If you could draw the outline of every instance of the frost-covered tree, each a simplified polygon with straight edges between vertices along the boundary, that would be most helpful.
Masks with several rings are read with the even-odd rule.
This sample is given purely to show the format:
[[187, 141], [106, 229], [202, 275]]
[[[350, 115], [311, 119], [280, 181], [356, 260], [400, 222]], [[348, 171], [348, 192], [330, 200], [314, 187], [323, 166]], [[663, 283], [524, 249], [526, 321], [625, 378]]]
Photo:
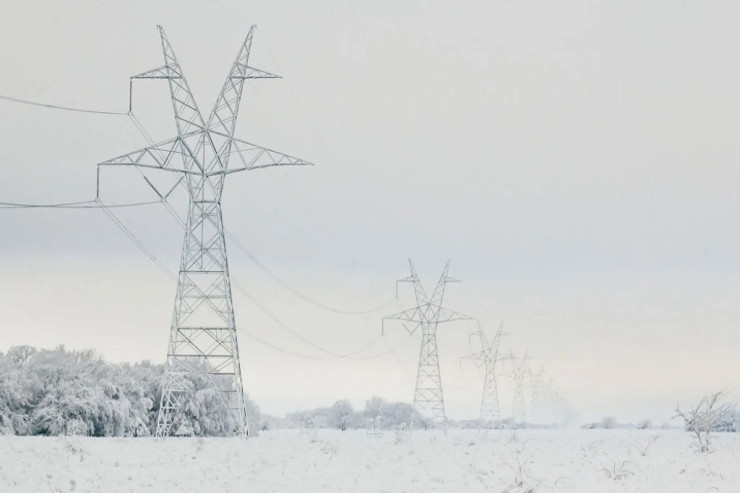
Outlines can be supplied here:
[[344, 432], [350, 425], [354, 411], [351, 404], [348, 400], [344, 399], [335, 402], [331, 409], [331, 422], [332, 426]]
[[423, 419], [422, 415], [416, 411], [411, 404], [400, 402], [393, 403], [390, 403], [385, 407], [382, 415], [384, 423], [390, 428], [408, 425], [411, 423], [412, 414], [414, 417], [413, 421], [425, 428], [428, 426], [427, 421]]
[[6, 356], [0, 358], [0, 435], [16, 433], [16, 427], [25, 428], [23, 425], [28, 402], [28, 398], [20, 376], [20, 371], [11, 359]]
[[387, 405], [386, 401], [379, 397], [375, 396], [370, 399], [366, 401], [365, 408], [363, 414], [366, 419], [373, 419], [377, 417], [382, 417], [383, 411]]
[[366, 401], [365, 408], [363, 414], [366, 420], [372, 419], [376, 417], [380, 418], [379, 422], [381, 427], [387, 429], [408, 425], [411, 421], [412, 414], [414, 417], [414, 422], [423, 426], [428, 424], [424, 419], [421, 414], [416, 411], [411, 404], [400, 402], [388, 402], [376, 396]]
[[[49, 350], [40, 350], [27, 346], [12, 347], [6, 354], [0, 353], [0, 434], [82, 435], [97, 436], [147, 436], [153, 433], [156, 424], [163, 366], [144, 362], [133, 364], [108, 364], [92, 351], [71, 351], [62, 346]], [[221, 435], [229, 433], [231, 426], [229, 414], [220, 394], [210, 390], [212, 379], [204, 367], [204, 374], [192, 376], [192, 390], [182, 415], [186, 429], [197, 435]], [[260, 421], [259, 409], [248, 399], [248, 412], [254, 424]]]
[[25, 345], [23, 346], [17, 346], [10, 348], [8, 352], [5, 356], [6, 360], [7, 359], [11, 362], [18, 368], [23, 367], [38, 350], [30, 346]]

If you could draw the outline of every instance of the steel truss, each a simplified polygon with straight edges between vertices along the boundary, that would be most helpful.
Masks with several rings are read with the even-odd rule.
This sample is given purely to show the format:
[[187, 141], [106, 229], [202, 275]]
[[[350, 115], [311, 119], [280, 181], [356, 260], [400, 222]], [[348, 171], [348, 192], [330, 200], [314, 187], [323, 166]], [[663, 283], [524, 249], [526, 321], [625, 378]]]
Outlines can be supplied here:
[[481, 345], [481, 351], [463, 357], [463, 359], [471, 359], [478, 365], [484, 366], [485, 372], [479, 419], [479, 426], [482, 428], [498, 428], [501, 424], [501, 416], [497, 382], [495, 368], [496, 364], [499, 359], [499, 348], [501, 337], [506, 334], [502, 333], [503, 322], [494, 337], [490, 343], [479, 323], [479, 330], [471, 335], [471, 337], [477, 337]]
[[[198, 378], [205, 377], [205, 385], [218, 393], [231, 418], [230, 431], [244, 437], [250, 433], [245, 403], [222, 215], [221, 198], [226, 174], [282, 165], [310, 165], [306, 161], [234, 138], [234, 133], [245, 80], [259, 78], [275, 78], [279, 76], [250, 67], [248, 63], [255, 26], [251, 28], [237, 55], [208, 119], [202, 117], [182, 69], [162, 28], [158, 25], [165, 65], [132, 77], [132, 81], [140, 79], [162, 79], [168, 82], [177, 130], [177, 137], [103, 162], [98, 166], [134, 166], [143, 170], [152, 169], [179, 174], [189, 193], [189, 204], [160, 405], [155, 435], [159, 437], [175, 434], [183, 421], [183, 410]], [[167, 197], [148, 181], [160, 197]], [[234, 155], [237, 161], [237, 166], [231, 165]]]
[[[472, 317], [442, 307], [442, 302], [447, 282], [460, 282], [448, 276], [450, 261], [446, 264], [431, 298], [428, 297], [419, 279], [412, 261], [409, 260], [411, 276], [397, 281], [397, 288], [399, 283], [413, 283], [418, 306], [386, 317], [382, 320], [397, 320], [402, 321], [405, 328], [412, 335], [420, 326], [422, 330], [422, 337], [413, 403], [414, 409], [423, 416], [431, 417], [433, 424], [444, 424], [446, 419], [437, 345], [436, 333], [438, 324], [448, 322], [463, 320], [472, 320]], [[414, 417], [412, 413], [410, 425], [412, 428]]]
[[514, 386], [514, 392], [512, 408], [512, 414], [511, 418], [513, 427], [526, 422], [526, 407], [524, 393], [524, 380], [529, 377], [529, 369], [527, 361], [530, 358], [526, 352], [522, 358], [516, 358], [511, 352], [507, 359], [511, 360], [512, 370], [511, 376]]

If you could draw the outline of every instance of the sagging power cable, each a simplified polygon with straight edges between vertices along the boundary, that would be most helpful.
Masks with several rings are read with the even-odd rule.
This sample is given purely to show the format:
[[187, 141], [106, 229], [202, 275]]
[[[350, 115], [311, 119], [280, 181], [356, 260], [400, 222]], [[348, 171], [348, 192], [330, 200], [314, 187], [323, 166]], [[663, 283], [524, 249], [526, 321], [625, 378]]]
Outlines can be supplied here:
[[[275, 282], [290, 292], [297, 297], [308, 303], [317, 307], [337, 314], [354, 315], [362, 315], [372, 313], [384, 309], [392, 304], [395, 298], [392, 298], [380, 305], [368, 309], [358, 310], [349, 310], [333, 307], [313, 299], [288, 283], [278, 276], [258, 258], [241, 242], [228, 230], [224, 227], [224, 234], [230, 241], [258, 267], [262, 270]], [[136, 117], [133, 112], [127, 114], [136, 128], [151, 146], [155, 144], [152, 138], [143, 125]], [[170, 214], [181, 227], [185, 228], [185, 222], [170, 205], [168, 201], [163, 198], [162, 203]], [[137, 170], [144, 177], [143, 173], [137, 166]], [[185, 186], [181, 181], [177, 186]]]
[[142, 206], [157, 204], [163, 202], [159, 200], [129, 203], [109, 204], [103, 204], [96, 200], [51, 204], [14, 203], [10, 202], [0, 202], [0, 209], [101, 209], [122, 208]]
[[7, 101], [28, 105], [66, 111], [86, 113], [106, 115], [112, 115], [125, 116], [129, 114], [125, 112], [103, 111], [99, 110], [87, 109], [76, 107], [63, 106], [18, 98], [2, 95], [0, 95], [0, 99]]

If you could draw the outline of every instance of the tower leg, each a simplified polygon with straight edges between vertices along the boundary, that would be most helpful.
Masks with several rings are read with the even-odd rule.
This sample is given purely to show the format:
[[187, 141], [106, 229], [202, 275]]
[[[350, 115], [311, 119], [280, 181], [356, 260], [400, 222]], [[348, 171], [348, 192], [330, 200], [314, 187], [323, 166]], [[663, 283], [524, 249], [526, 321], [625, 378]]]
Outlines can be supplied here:
[[517, 381], [515, 384], [513, 404], [512, 411], [512, 419], [514, 427], [519, 423], [524, 423], [526, 419], [525, 402], [524, 397], [523, 386], [521, 381]]
[[500, 427], [500, 410], [496, 379], [494, 366], [489, 363], [486, 368], [482, 399], [480, 413], [480, 426], [485, 428]]
[[228, 417], [228, 422], [219, 424], [220, 428], [209, 430], [209, 434], [236, 434], [244, 436], [248, 435], [248, 422], [242, 383], [231, 289], [226, 254], [220, 203], [214, 200], [191, 200], [187, 223], [174, 312], [155, 436], [162, 437], [177, 433], [180, 426], [188, 420], [185, 411], [188, 402], [199, 390], [216, 392], [216, 403]]
[[[414, 409], [423, 415], [430, 416], [434, 424], [444, 424], [446, 419], [444, 405], [436, 337], [436, 331], [425, 331], [422, 336], [422, 342], [414, 398]], [[413, 427], [413, 414], [411, 423]]]

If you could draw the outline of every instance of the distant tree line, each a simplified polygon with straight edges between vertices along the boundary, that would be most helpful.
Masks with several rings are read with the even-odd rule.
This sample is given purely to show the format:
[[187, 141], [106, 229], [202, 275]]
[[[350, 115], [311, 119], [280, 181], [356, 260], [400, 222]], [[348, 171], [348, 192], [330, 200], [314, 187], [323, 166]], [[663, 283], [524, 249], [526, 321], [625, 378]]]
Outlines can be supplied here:
[[291, 413], [282, 418], [266, 417], [267, 426], [275, 428], [333, 428], [341, 430], [372, 428], [388, 430], [408, 426], [413, 414], [416, 425], [423, 427], [430, 426], [429, 422], [418, 413], [411, 404], [400, 402], [390, 402], [378, 397], [373, 397], [366, 401], [364, 409], [356, 411], [347, 399], [338, 400], [331, 407], [323, 407]]
[[[51, 350], [16, 345], [0, 356], [0, 435], [78, 435], [100, 437], [146, 437], [154, 434], [161, 395], [161, 380], [164, 365], [147, 362], [109, 364], [93, 351], [68, 350], [63, 345]], [[247, 397], [247, 405], [251, 428], [256, 431], [274, 428], [335, 428], [343, 430], [371, 427], [387, 429], [408, 425], [414, 413], [414, 423], [423, 427], [430, 425], [410, 404], [386, 401], [378, 396], [367, 401], [364, 410], [355, 411], [348, 400], [339, 400], [331, 406], [292, 413], [283, 418], [262, 415], [258, 407]], [[190, 377], [191, 391], [185, 405], [180, 433], [198, 436], [219, 436], [229, 434], [232, 420], [205, 373]]]
[[[0, 355], [0, 435], [70, 435], [135, 437], [150, 436], [154, 433], [159, 407], [163, 366], [147, 362], [110, 364], [91, 351], [66, 350], [63, 345], [49, 351], [28, 346], [17, 346]], [[333, 428], [341, 430], [368, 428], [387, 430], [408, 426], [413, 417], [414, 427], [429, 428], [432, 424], [407, 403], [387, 401], [379, 397], [371, 397], [362, 410], [355, 410], [348, 400], [339, 400], [330, 406], [290, 413], [282, 418], [260, 414], [259, 408], [247, 397], [247, 407], [252, 431], [274, 428]], [[182, 415], [181, 433], [198, 436], [220, 436], [229, 434], [233, 428], [229, 414], [208, 376], [204, 373], [190, 377], [190, 389]], [[696, 407], [682, 413], [686, 429], [699, 435], [715, 431], [737, 431], [740, 427], [740, 413], [730, 404], [707, 405], [717, 402], [718, 392], [710, 402], [707, 397]], [[652, 428], [650, 421], [634, 424], [619, 424], [614, 417], [607, 416], [601, 422], [587, 424], [582, 428]], [[449, 421], [447, 426], [454, 428], [475, 428], [480, 426], [479, 420]], [[518, 422], [516, 427], [523, 428], [536, 426]], [[508, 427], [513, 424], [505, 422], [501, 426]]]

